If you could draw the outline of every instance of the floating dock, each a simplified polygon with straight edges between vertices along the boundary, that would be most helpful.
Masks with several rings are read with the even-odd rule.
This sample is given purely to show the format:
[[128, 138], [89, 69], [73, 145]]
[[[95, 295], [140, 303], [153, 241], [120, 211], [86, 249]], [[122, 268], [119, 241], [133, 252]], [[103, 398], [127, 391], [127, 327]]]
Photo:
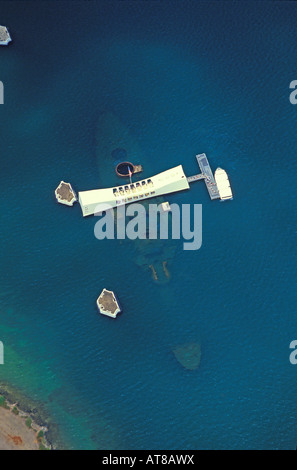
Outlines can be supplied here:
[[211, 199], [212, 200], [220, 198], [220, 196], [218, 188], [213, 174], [207, 158], [205, 154], [205, 153], [197, 155], [196, 154], [196, 158], [202, 174], [204, 175], [205, 183], [209, 193], [209, 195]]
[[192, 183], [204, 179], [209, 195], [212, 200], [220, 198], [219, 190], [207, 158], [205, 153], [196, 155], [196, 158], [201, 171], [201, 173], [187, 178], [188, 183]]
[[1, 26], [0, 24], [0, 45], [8, 45], [12, 40], [7, 28], [5, 26]]
[[116, 318], [117, 314], [121, 312], [121, 308], [117, 299], [113, 291], [110, 291], [104, 288], [97, 300], [97, 307], [99, 311], [102, 315], [105, 315], [114, 318]]
[[187, 178], [188, 183], [192, 183], [199, 180], [204, 179], [211, 200], [221, 199], [221, 201], [233, 199], [232, 192], [227, 173], [222, 169], [218, 167], [216, 171], [214, 176], [205, 153], [196, 155], [196, 158], [201, 171], [201, 173]]
[[163, 211], [163, 212], [167, 212], [171, 211], [171, 209], [170, 205], [168, 201], [161, 203], [161, 207]]

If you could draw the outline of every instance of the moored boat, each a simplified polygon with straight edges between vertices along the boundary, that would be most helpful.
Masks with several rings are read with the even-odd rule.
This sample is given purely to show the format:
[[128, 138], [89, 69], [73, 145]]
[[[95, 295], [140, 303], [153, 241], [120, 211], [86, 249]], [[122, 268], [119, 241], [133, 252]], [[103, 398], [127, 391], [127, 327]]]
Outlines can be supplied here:
[[226, 171], [221, 168], [217, 168], [214, 175], [215, 179], [218, 189], [221, 201], [222, 200], [229, 200], [233, 199], [233, 196], [228, 176], [226, 172]]

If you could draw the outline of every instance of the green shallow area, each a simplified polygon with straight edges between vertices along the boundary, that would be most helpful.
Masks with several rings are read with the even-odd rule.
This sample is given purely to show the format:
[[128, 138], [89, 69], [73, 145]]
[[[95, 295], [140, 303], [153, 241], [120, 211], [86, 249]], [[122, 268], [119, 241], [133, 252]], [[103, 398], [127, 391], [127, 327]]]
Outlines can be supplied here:
[[[16, 329], [1, 324], [0, 329], [0, 338], [4, 345], [4, 364], [0, 366], [0, 392], [10, 403], [18, 403], [19, 408], [32, 416], [35, 422], [48, 428], [47, 438], [54, 448], [61, 449], [98, 449], [107, 447], [111, 449], [117, 445], [116, 433], [102, 417], [98, 416], [97, 426], [101, 432], [92, 435], [91, 427], [88, 427], [88, 415], [93, 405], [77, 400], [77, 390], [60, 378], [50, 360], [39, 357], [37, 362], [36, 357], [27, 353], [33, 347], [24, 340], [13, 339]], [[71, 433], [75, 429], [75, 436]], [[10, 310], [10, 316], [14, 312]]]

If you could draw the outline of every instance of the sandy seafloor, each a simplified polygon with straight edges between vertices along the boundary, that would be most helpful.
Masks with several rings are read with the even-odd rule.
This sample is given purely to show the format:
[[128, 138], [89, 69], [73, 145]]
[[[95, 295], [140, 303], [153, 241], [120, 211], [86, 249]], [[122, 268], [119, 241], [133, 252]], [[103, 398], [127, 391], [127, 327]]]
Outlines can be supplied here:
[[[59, 448], [106, 449], [294, 449], [297, 441], [297, 369], [289, 363], [289, 343], [296, 338], [296, 222], [295, 197], [297, 107], [289, 103], [289, 83], [296, 78], [296, 2], [206, 2], [193, 1], [1, 2], [1, 23], [8, 26], [14, 41], [9, 47], [0, 49], [0, 76], [5, 88], [5, 104], [0, 106], [1, 253], [0, 338], [5, 347], [5, 365], [0, 366], [0, 383], [14, 387], [46, 415]], [[202, 181], [188, 192], [168, 197], [169, 202], [203, 204], [203, 246], [196, 252], [184, 252], [179, 240], [169, 264], [172, 279], [166, 284], [155, 284], [148, 269], [137, 264], [142, 254], [142, 246], [94, 239], [94, 218], [83, 219], [78, 205], [70, 208], [56, 204], [52, 193], [61, 180], [69, 181], [77, 191], [110, 184], [113, 177], [107, 170], [104, 151], [118, 137], [119, 127], [109, 125], [104, 132], [98, 129], [98, 119], [108, 111], [124, 126], [137, 149], [147, 177], [181, 163], [187, 175], [197, 173], [196, 153], [206, 152], [213, 168], [223, 166], [230, 176], [235, 199], [229, 203], [211, 202]], [[115, 321], [97, 315], [95, 301], [104, 286], [115, 290], [123, 306], [124, 313]], [[176, 345], [193, 341], [201, 343], [202, 356], [199, 371], [186, 371], [171, 354]], [[154, 256], [163, 262], [167, 246], [166, 242]]]

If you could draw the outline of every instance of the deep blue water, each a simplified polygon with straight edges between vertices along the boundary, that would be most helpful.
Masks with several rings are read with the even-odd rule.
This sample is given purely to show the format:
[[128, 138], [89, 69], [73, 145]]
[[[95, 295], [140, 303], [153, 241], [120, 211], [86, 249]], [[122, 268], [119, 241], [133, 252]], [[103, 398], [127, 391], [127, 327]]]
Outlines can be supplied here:
[[[296, 307], [296, 128], [297, 108], [289, 103], [289, 83], [297, 77], [296, 27], [297, 5], [292, 2], [106, 1], [91, 2], [1, 2], [1, 22], [9, 27], [15, 43], [0, 49], [0, 77], [5, 87], [5, 104], [0, 107], [1, 255], [0, 338], [5, 344], [6, 361], [0, 370], [2, 383], [9, 383], [40, 404], [59, 429], [59, 445], [69, 448], [142, 449], [291, 449], [297, 445], [297, 368], [289, 364], [289, 343], [297, 337]], [[179, 241], [170, 266], [171, 281], [161, 286], [153, 282], [150, 272], [136, 265], [142, 246], [96, 240], [93, 233], [95, 218], [82, 219], [79, 204], [72, 208], [57, 205], [52, 194], [61, 179], [71, 182], [76, 190], [96, 189], [103, 174], [108, 187], [108, 175], [96, 141], [110, 138], [97, 128], [100, 114], [109, 112], [125, 126], [138, 148], [148, 176], [181, 163], [188, 175], [198, 172], [195, 155], [205, 151], [213, 168], [223, 166], [230, 176], [235, 199], [229, 203], [211, 202], [202, 181], [194, 185], [189, 192], [168, 197], [170, 202], [203, 204], [203, 247], [197, 252], [184, 252]], [[175, 345], [199, 340], [203, 352], [199, 371], [185, 371], [171, 353]], [[95, 301], [103, 286], [116, 290], [125, 312], [115, 321], [97, 315]]]

